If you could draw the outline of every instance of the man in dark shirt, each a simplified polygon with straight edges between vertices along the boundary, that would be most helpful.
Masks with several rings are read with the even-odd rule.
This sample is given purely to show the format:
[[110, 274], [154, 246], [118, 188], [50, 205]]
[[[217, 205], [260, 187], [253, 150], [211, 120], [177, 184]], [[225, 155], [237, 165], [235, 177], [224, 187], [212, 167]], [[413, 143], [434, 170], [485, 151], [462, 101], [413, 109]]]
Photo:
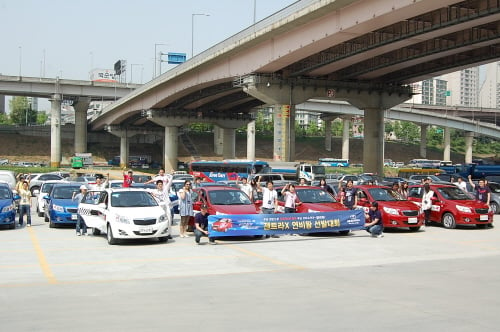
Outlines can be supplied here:
[[382, 220], [381, 213], [378, 208], [378, 204], [377, 202], [373, 202], [370, 207], [369, 213], [365, 213], [365, 217], [368, 221], [365, 224], [366, 230], [370, 233], [372, 237], [376, 237], [378, 238], [383, 237], [383, 224]]
[[[478, 185], [476, 185], [472, 182], [472, 178], [470, 174], [468, 177], [470, 185], [473, 187], [475, 198], [480, 201], [484, 203], [490, 208], [491, 192], [491, 191], [487, 184], [485, 179], [481, 179], [478, 181]], [[489, 223], [487, 227], [493, 227], [493, 223]]]
[[353, 181], [348, 179], [345, 190], [345, 195], [343, 201], [344, 206], [352, 210], [356, 208], [357, 206], [358, 199], [357, 194], [357, 189], [353, 187]]
[[208, 237], [209, 241], [210, 244], [215, 245], [216, 243], [214, 239], [209, 237], [208, 226], [208, 218], [209, 214], [208, 212], [208, 208], [205, 204], [201, 206], [201, 211], [197, 214], [195, 216], [195, 230], [194, 228], [195, 240], [196, 242], [199, 246], [201, 237], [205, 236]]

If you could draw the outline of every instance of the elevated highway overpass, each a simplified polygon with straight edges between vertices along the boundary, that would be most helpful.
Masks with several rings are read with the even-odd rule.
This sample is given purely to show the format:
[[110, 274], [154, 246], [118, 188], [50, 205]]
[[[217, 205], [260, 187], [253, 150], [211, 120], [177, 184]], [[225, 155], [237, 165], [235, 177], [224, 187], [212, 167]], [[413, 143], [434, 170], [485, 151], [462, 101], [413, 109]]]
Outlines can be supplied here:
[[[127, 150], [127, 127], [159, 126], [164, 128], [165, 142], [165, 167], [174, 167], [177, 157], [177, 134], [179, 126], [192, 122], [210, 121], [222, 128], [223, 153], [226, 158], [234, 157], [234, 129], [251, 120], [250, 114], [256, 106], [264, 104], [275, 105], [275, 113], [280, 121], [275, 121], [274, 160], [291, 161], [295, 153], [294, 142], [294, 122], [295, 106], [312, 98], [346, 101], [364, 111], [366, 136], [363, 159], [366, 171], [381, 172], [383, 168], [383, 135], [384, 111], [409, 99], [413, 93], [408, 84], [471, 66], [492, 62], [500, 58], [500, 5], [498, 0], [418, 0], [322, 0], [302, 0], [240, 32], [135, 90], [109, 107], [91, 122], [93, 130], [112, 129], [122, 138], [122, 149]], [[253, 129], [249, 127], [249, 157], [255, 154], [252, 142]], [[58, 155], [50, 157], [57, 163]]]

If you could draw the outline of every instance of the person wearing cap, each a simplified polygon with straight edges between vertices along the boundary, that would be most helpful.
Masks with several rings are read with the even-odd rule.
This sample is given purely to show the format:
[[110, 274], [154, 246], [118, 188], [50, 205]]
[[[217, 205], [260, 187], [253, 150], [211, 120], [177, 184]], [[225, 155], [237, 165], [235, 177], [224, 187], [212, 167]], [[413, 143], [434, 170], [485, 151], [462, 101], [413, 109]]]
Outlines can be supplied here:
[[202, 205], [199, 213], [195, 215], [195, 227], [194, 231], [195, 237], [195, 241], [199, 246], [200, 242], [200, 238], [205, 236], [208, 237], [209, 243], [213, 245], [217, 244], [216, 243], [214, 239], [209, 236], [208, 227], [208, 218], [209, 214], [208, 212], [208, 208], [206, 205]]
[[366, 231], [370, 233], [372, 237], [375, 237], [379, 238], [383, 237], [383, 223], [381, 213], [378, 208], [378, 202], [372, 202], [369, 211], [365, 214], [365, 218], [369, 221], [365, 222]]
[[[87, 233], [87, 227], [84, 220], [83, 219], [79, 213], [77, 214], [76, 231], [77, 236], [86, 235]], [[80, 203], [83, 199], [88, 190], [86, 186], [87, 185], [81, 185], [80, 188], [80, 192], [77, 194], [73, 196], [72, 200], [77, 202]]]
[[131, 186], [133, 182], [133, 172], [132, 170], [128, 170], [126, 173], [124, 170], [123, 175], [123, 188], [127, 188], [131, 187]]

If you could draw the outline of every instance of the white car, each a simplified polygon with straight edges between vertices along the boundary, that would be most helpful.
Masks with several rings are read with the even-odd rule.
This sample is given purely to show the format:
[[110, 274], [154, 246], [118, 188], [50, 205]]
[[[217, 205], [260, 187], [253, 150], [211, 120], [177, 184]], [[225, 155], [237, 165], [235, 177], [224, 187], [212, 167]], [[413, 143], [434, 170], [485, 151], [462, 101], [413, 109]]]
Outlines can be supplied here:
[[93, 234], [98, 235], [106, 232], [109, 245], [117, 244], [120, 239], [133, 239], [158, 238], [160, 242], [167, 242], [171, 232], [169, 222], [164, 210], [150, 193], [142, 189], [126, 188], [119, 188], [117, 189], [107, 189], [104, 191], [88, 191], [78, 207], [78, 213], [84, 220], [87, 226], [93, 229]]
[[66, 183], [66, 181], [62, 180], [50, 180], [42, 183], [39, 190], [38, 189], [34, 190], [34, 194], [36, 197], [36, 211], [39, 217], [44, 217], [44, 216], [46, 201], [43, 197], [49, 194], [52, 188], [55, 183], [62, 183], [60, 182]]

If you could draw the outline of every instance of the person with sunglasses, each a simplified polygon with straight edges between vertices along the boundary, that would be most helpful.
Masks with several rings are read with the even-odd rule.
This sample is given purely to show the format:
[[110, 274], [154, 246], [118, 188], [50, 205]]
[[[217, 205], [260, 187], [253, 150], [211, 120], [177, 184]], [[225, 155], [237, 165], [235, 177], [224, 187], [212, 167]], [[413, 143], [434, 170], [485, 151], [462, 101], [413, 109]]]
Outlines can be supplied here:
[[184, 238], [189, 237], [186, 233], [187, 228], [190, 217], [194, 215], [193, 210], [193, 205], [191, 184], [191, 180], [185, 180], [183, 188], [178, 191], [179, 205], [179, 213], [181, 218], [179, 228], [180, 233], [180, 237]]

